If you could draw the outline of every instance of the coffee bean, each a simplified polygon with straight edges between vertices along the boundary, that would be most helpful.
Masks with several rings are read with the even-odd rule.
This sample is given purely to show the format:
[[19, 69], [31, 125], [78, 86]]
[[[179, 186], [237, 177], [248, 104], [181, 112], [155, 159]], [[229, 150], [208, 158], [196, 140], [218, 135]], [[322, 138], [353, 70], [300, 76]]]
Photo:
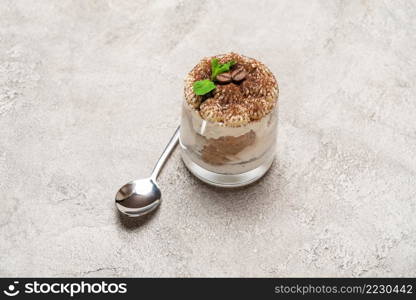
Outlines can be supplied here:
[[232, 77], [230, 72], [225, 72], [227, 73], [223, 73], [216, 76], [216, 80], [221, 83], [228, 83], [232, 81]]
[[238, 66], [231, 72], [231, 76], [234, 81], [240, 81], [244, 79], [247, 75], [248, 74], [246, 70], [245, 70], [243, 66]]

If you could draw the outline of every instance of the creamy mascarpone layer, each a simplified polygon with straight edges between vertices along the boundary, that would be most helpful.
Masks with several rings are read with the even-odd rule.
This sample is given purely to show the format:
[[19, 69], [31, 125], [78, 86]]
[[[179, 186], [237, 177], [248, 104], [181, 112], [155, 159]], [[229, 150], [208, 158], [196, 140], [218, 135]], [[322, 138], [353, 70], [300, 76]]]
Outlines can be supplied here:
[[211, 138], [216, 139], [225, 136], [229, 136], [238, 137], [247, 133], [247, 132], [254, 131], [258, 137], [261, 133], [268, 125], [272, 117], [272, 114], [268, 114], [261, 119], [256, 121], [253, 121], [246, 125], [238, 127], [228, 127], [221, 123], [216, 123], [204, 120], [200, 115], [198, 111], [191, 109], [188, 105], [184, 105], [183, 109], [187, 111], [191, 116], [192, 124], [192, 128], [194, 132], [209, 139]]

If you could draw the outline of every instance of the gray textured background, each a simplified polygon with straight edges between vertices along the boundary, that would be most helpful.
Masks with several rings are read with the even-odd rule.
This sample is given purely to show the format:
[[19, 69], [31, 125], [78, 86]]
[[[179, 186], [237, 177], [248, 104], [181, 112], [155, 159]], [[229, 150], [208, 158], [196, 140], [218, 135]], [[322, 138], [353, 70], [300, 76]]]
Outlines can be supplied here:
[[[403, 276], [416, 276], [416, 57], [416, 1], [98, 1], [2, 1], [0, 7], [0, 276]], [[188, 173], [176, 151], [159, 178], [164, 195], [164, 204], [152, 217], [139, 221], [122, 219], [116, 212], [113, 200], [116, 190], [127, 181], [148, 175], [179, 120], [184, 75], [202, 57], [232, 50], [256, 58], [266, 63], [277, 76], [281, 89], [278, 159], [264, 179], [252, 186], [238, 190], [222, 190], [202, 184]]]

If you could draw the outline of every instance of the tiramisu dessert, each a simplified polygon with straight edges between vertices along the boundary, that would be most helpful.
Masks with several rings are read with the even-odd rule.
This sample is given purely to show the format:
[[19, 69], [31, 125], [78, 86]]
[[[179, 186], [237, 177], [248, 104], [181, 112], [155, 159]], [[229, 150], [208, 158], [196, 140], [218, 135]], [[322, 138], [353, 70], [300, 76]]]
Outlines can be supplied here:
[[260, 62], [254, 59], [234, 53], [230, 53], [202, 59], [188, 74], [185, 81], [185, 100], [183, 106], [181, 126], [180, 141], [184, 163], [191, 172], [202, 180], [214, 185], [230, 187], [246, 185], [260, 178], [269, 168], [274, 158], [277, 129], [277, 109], [278, 87], [276, 79], [268, 68]]

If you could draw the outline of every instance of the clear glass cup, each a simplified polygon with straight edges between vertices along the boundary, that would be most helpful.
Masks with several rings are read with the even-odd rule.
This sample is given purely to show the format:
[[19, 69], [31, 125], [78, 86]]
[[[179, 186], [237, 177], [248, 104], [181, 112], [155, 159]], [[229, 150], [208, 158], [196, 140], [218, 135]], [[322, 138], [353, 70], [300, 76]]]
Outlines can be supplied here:
[[228, 127], [221, 123], [216, 123], [202, 119], [198, 111], [194, 110], [184, 100], [182, 111], [180, 135], [181, 156], [188, 170], [201, 180], [211, 185], [225, 187], [240, 187], [251, 183], [262, 177], [270, 167], [275, 157], [276, 147], [278, 116], [278, 101], [270, 112], [259, 120], [252, 121], [246, 125], [238, 127]]

